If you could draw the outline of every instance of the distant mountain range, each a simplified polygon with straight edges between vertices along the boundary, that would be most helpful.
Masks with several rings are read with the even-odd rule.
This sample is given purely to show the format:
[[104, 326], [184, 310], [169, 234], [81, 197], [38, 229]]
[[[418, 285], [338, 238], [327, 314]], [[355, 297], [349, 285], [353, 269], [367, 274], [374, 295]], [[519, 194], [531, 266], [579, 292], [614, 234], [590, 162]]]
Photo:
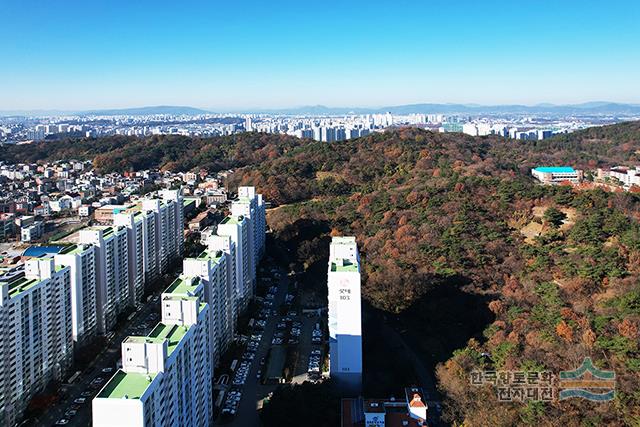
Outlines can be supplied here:
[[[234, 112], [240, 114], [257, 113], [281, 115], [332, 115], [389, 113], [396, 114], [409, 114], [414, 113], [435, 114], [439, 113], [446, 114], [540, 114], [563, 115], [640, 115], [640, 104], [628, 104], [600, 101], [578, 104], [559, 105], [546, 103], [533, 105], [496, 105], [424, 103], [381, 107], [377, 108], [357, 107], [330, 107], [319, 105], [277, 109], [262, 109], [219, 111], [220, 112]], [[29, 110], [0, 111], [0, 116], [42, 116], [65, 115], [95, 115], [104, 116], [127, 115], [133, 116], [140, 115], [195, 115], [211, 113], [215, 111], [185, 106], [150, 106], [144, 107], [117, 109], [74, 111], [46, 110]]]
[[209, 113], [209, 111], [197, 108], [186, 106], [151, 106], [147, 107], [130, 108], [120, 109], [115, 109], [99, 110], [85, 111], [78, 113], [84, 115], [102, 115], [106, 116], [117, 115], [130, 115], [134, 116], [141, 115], [158, 115], [162, 114], [167, 115], [196, 115]]
[[565, 105], [546, 104], [528, 105], [488, 105], [466, 104], [445, 104], [427, 103], [380, 107], [381, 108], [340, 107], [336, 108], [319, 105], [282, 109], [268, 109], [256, 111], [243, 111], [247, 113], [256, 112], [290, 115], [315, 115], [370, 114], [389, 112], [393, 114], [407, 114], [416, 113], [435, 114], [439, 113], [446, 114], [536, 114], [560, 114], [564, 115], [579, 114], [626, 114], [633, 115], [640, 114], [640, 104], [627, 104], [607, 102], [588, 102], [588, 103]]

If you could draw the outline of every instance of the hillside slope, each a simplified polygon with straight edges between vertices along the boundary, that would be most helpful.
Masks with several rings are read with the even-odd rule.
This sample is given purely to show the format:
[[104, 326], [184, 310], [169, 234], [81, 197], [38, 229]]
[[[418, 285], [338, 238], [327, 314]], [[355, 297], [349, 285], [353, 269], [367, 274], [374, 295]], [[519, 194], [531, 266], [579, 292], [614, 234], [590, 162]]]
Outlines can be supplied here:
[[[599, 165], [638, 164], [640, 149], [640, 122], [591, 129], [543, 141], [509, 141], [495, 137], [475, 138], [458, 134], [435, 134], [414, 129], [403, 129], [336, 144], [305, 141], [286, 136], [244, 134], [221, 138], [154, 137], [141, 140], [114, 138], [2, 148], [2, 158], [13, 161], [64, 158], [94, 158], [94, 165], [103, 171], [156, 167], [181, 170], [203, 167], [214, 170], [237, 168], [232, 185], [254, 183], [267, 199], [284, 206], [269, 214], [269, 224], [281, 240], [291, 243], [297, 261], [308, 273], [302, 283], [322, 285], [328, 234], [356, 234], [363, 254], [364, 268], [363, 296], [369, 306], [393, 317], [399, 330], [406, 330], [416, 353], [424, 355], [426, 363], [437, 366], [439, 387], [446, 398], [446, 420], [486, 426], [541, 425], [634, 425], [640, 423], [640, 241], [640, 200], [637, 195], [538, 186], [528, 175], [534, 165], [568, 164], [585, 168]], [[470, 371], [484, 369], [558, 372], [576, 368], [587, 355], [601, 368], [616, 370], [616, 401], [601, 404], [573, 399], [559, 402], [499, 403], [492, 388], [470, 386]], [[526, 237], [522, 232], [530, 223], [539, 223], [535, 236]], [[563, 211], [572, 215], [566, 222]]]

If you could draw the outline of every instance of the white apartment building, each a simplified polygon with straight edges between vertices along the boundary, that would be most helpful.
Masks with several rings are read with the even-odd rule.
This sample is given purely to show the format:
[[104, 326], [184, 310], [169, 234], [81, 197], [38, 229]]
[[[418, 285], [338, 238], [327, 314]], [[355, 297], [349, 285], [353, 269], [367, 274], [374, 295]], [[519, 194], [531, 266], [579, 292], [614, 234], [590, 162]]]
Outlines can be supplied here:
[[96, 312], [97, 308], [96, 291], [96, 273], [95, 246], [79, 244], [66, 247], [59, 253], [54, 255], [56, 264], [69, 267], [70, 271], [72, 326], [72, 334], [74, 342], [81, 344], [87, 339], [97, 334], [97, 319]]
[[24, 274], [14, 275], [8, 282], [0, 282], [0, 323], [2, 330], [0, 337], [0, 420], [2, 425], [13, 426], [20, 417], [31, 397], [44, 388], [49, 381], [62, 378], [72, 362], [72, 323], [70, 271], [69, 267], [56, 266], [52, 257], [31, 259], [26, 262]]
[[35, 221], [31, 224], [26, 226], [21, 227], [21, 241], [27, 243], [32, 242], [39, 239], [43, 236], [44, 232], [44, 223], [41, 221]]
[[152, 211], [140, 211], [138, 215], [142, 218], [143, 228], [143, 265], [145, 280], [144, 279], [145, 284], [157, 279], [160, 275], [159, 259], [158, 255], [159, 251], [157, 244], [158, 240], [156, 222], [156, 214]]
[[140, 427], [155, 426], [162, 427], [183, 426], [204, 427], [212, 424], [212, 386], [213, 370], [210, 359], [209, 324], [209, 306], [198, 294], [199, 280], [184, 280], [170, 287], [162, 296], [162, 320], [147, 337], [128, 337], [122, 344], [122, 369], [116, 373], [92, 401], [93, 427]]
[[328, 301], [329, 305], [328, 318], [330, 345], [330, 375], [343, 389], [355, 392], [360, 391], [362, 378], [361, 290], [360, 259], [355, 237], [333, 237], [330, 246], [328, 273]]
[[114, 226], [124, 226], [127, 231], [128, 251], [128, 271], [129, 291], [130, 305], [134, 306], [142, 301], [145, 288], [145, 242], [144, 238], [145, 222], [145, 216], [140, 212], [122, 212], [114, 215]]
[[210, 235], [206, 240], [207, 250], [211, 253], [218, 253], [220, 250], [226, 259], [227, 275], [227, 323], [229, 326], [229, 334], [231, 338], [235, 337], [237, 318], [238, 320], [238, 307], [236, 291], [237, 287], [236, 270], [236, 249], [235, 244], [229, 236]]
[[600, 169], [597, 170], [598, 178], [601, 179], [610, 178], [614, 178], [619, 181], [625, 188], [629, 188], [634, 185], [636, 186], [640, 186], [640, 167], [631, 168], [623, 166], [615, 166], [608, 170]]
[[211, 351], [213, 366], [218, 363], [221, 355], [228, 347], [232, 341], [233, 337], [232, 333], [233, 329], [229, 322], [229, 317], [232, 301], [228, 297], [229, 293], [227, 280], [228, 272], [226, 263], [227, 259], [222, 251], [211, 252], [205, 251], [196, 258], [184, 258], [183, 263], [183, 275], [190, 277], [197, 277], [201, 279], [205, 289], [205, 300], [209, 305], [211, 313], [210, 319]]
[[144, 199], [142, 202], [142, 210], [153, 216], [153, 226], [155, 233], [154, 251], [149, 253], [149, 258], [154, 258], [153, 262], [157, 267], [161, 275], [168, 271], [168, 265], [180, 258], [184, 251], [184, 236], [183, 232], [184, 224], [184, 213], [183, 198], [180, 190], [166, 190], [161, 193], [163, 199]]
[[257, 257], [256, 232], [256, 202], [255, 198], [242, 197], [232, 202], [230, 215], [236, 217], [242, 216], [246, 219], [248, 240], [248, 246], [249, 274], [253, 291], [255, 287]]
[[241, 313], [246, 309], [253, 292], [252, 282], [250, 272], [250, 261], [248, 220], [243, 216], [230, 216], [225, 217], [218, 225], [217, 232], [219, 236], [228, 236], [235, 246], [236, 260], [235, 259], [236, 271], [235, 291], [237, 306], [237, 312]]
[[254, 187], [238, 187], [238, 199], [232, 202], [231, 211], [231, 216], [243, 216], [248, 219], [249, 229], [249, 246], [251, 255], [250, 272], [254, 288], [255, 290], [256, 268], [264, 252], [266, 225], [266, 217], [265, 206], [261, 195], [256, 193]]
[[169, 209], [169, 225], [168, 232], [170, 240], [169, 244], [168, 255], [170, 260], [175, 260], [182, 256], [184, 252], [184, 200], [181, 189], [175, 190], [164, 190], [160, 192], [162, 199]]
[[98, 332], [103, 334], [112, 329], [116, 322], [118, 316], [130, 302], [129, 295], [128, 249], [127, 228], [119, 226], [95, 226], [82, 229], [79, 233], [79, 243], [95, 245], [96, 271], [96, 291]]

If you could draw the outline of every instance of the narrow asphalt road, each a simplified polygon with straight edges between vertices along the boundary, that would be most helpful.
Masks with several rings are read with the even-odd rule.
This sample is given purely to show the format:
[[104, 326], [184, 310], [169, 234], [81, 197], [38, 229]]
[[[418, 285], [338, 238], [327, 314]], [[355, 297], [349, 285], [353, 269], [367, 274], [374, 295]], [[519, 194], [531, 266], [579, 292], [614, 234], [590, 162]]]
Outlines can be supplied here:
[[283, 270], [277, 269], [281, 276], [277, 284], [277, 290], [271, 309], [275, 310], [276, 314], [270, 316], [267, 321], [264, 329], [262, 333], [262, 337], [249, 371], [245, 384], [242, 386], [234, 387], [230, 385], [226, 389], [238, 389], [243, 393], [235, 416], [231, 418], [226, 416], [218, 416], [215, 425], [222, 425], [230, 427], [257, 427], [261, 425], [257, 410], [257, 402], [266, 396], [277, 387], [274, 385], [261, 385], [257, 377], [258, 370], [262, 369], [263, 374], [266, 370], [267, 365], [260, 367], [260, 359], [266, 358], [277, 324], [281, 317], [277, 314], [284, 301], [287, 292], [288, 284], [288, 278]]

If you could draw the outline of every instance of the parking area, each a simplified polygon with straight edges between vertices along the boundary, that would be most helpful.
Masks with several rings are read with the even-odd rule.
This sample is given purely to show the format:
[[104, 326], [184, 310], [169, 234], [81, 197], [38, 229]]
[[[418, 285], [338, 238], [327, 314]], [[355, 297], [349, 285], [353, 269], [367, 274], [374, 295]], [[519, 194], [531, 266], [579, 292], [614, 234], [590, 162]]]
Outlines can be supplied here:
[[[324, 340], [320, 331], [319, 317], [303, 315], [295, 307], [296, 291], [289, 281], [289, 277], [283, 270], [274, 268], [262, 272], [259, 280], [258, 303], [245, 335], [242, 349], [231, 363], [229, 384], [218, 387], [224, 395], [219, 401], [220, 405], [216, 425], [251, 427], [260, 425], [257, 410], [261, 403], [281, 383], [287, 381], [300, 382], [319, 379], [323, 364], [322, 347]], [[313, 335], [317, 325], [318, 332]]]

